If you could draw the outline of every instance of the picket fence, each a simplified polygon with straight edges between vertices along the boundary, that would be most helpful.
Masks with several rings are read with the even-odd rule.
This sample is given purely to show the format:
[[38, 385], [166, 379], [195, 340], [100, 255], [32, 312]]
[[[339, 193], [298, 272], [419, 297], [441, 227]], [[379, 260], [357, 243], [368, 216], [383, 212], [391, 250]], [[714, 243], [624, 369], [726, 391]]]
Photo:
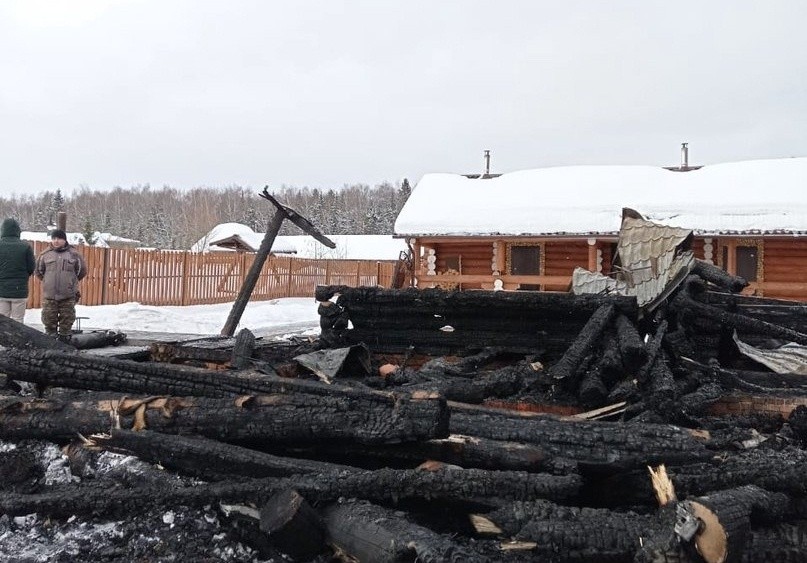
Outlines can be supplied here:
[[[159, 306], [172, 305], [180, 306], [229, 302], [235, 299], [255, 258], [251, 253], [222, 252], [196, 253], [185, 251], [121, 248], [102, 248], [81, 245], [75, 248], [85, 257], [88, 269], [87, 277], [80, 284], [81, 297], [80, 302], [85, 305], [100, 305], [130, 302]], [[272, 255], [266, 261], [252, 295], [252, 300], [267, 300], [284, 297], [313, 297], [316, 285], [378, 286], [391, 287], [396, 261], [324, 259], [311, 259]], [[41, 308], [41, 289], [39, 280], [32, 276], [29, 287], [28, 308]], [[48, 242], [32, 242], [36, 256], [47, 248]]]

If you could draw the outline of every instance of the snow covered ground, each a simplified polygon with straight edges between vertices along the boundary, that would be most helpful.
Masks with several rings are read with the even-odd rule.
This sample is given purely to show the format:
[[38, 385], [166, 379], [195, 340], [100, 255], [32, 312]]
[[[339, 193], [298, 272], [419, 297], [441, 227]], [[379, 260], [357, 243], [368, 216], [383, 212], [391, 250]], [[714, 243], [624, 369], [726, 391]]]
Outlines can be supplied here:
[[[117, 305], [85, 306], [79, 304], [76, 308], [77, 316], [86, 318], [81, 321], [81, 329], [109, 329], [124, 332], [150, 332], [207, 335], [219, 334], [232, 307], [232, 303], [190, 306], [151, 306], [130, 302]], [[319, 320], [316, 301], [312, 298], [283, 298], [267, 301], [251, 301], [247, 305], [238, 328], [248, 328], [257, 336], [280, 335], [286, 332], [318, 332]], [[41, 309], [28, 309], [25, 316], [25, 324], [41, 329]]]

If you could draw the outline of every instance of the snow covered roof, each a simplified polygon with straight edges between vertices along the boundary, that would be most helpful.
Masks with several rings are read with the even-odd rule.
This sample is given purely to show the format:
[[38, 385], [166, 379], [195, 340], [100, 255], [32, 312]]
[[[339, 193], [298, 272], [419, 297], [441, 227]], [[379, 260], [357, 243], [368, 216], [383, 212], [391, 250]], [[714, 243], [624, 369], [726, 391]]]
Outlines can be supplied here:
[[[233, 250], [233, 246], [255, 252], [259, 249], [265, 234], [255, 232], [248, 226], [237, 223], [223, 223], [216, 226], [190, 248], [192, 252], [203, 252], [227, 250]], [[271, 249], [271, 253], [296, 253], [296, 248], [281, 237], [276, 237]], [[227, 246], [218, 246], [222, 244]]]
[[140, 244], [142, 242], [140, 240], [123, 237], [119, 236], [106, 232], [95, 231], [94, 236], [96, 240], [101, 239], [108, 243], [114, 243], [122, 245], [131, 245], [135, 246]]
[[693, 230], [698, 234], [806, 234], [807, 227], [807, 158], [795, 158], [748, 161], [704, 166], [700, 169], [683, 172], [648, 166], [574, 166], [547, 168], [508, 173], [492, 179], [473, 179], [453, 174], [427, 174], [418, 183], [396, 220], [394, 232], [400, 236], [455, 235], [571, 235], [616, 234], [620, 228], [622, 207], [632, 207], [650, 221]]
[[[21, 240], [50, 242], [51, 238], [48, 232], [22, 231], [20, 235]], [[83, 245], [87, 245], [87, 241], [82, 233], [71, 232], [67, 232], [67, 242], [74, 246]], [[99, 238], [95, 240], [94, 246], [104, 248], [108, 247], [108, 245], [103, 239]]]
[[308, 258], [325, 258], [363, 260], [397, 260], [400, 252], [407, 248], [404, 240], [394, 238], [390, 235], [330, 235], [325, 235], [336, 244], [336, 248], [331, 249], [323, 245], [308, 235], [284, 236], [278, 237], [297, 247], [297, 256]]
[[[325, 235], [337, 244], [336, 249], [329, 249], [308, 235], [276, 236], [271, 252], [277, 253], [295, 254], [299, 257], [365, 260], [397, 260], [400, 251], [407, 249], [404, 240], [394, 238], [390, 235]], [[249, 251], [257, 251], [264, 237], [264, 233], [257, 233], [245, 225], [237, 223], [224, 223], [215, 227], [191, 247], [192, 252], [204, 252], [224, 250], [232, 250], [234, 246], [240, 248], [245, 248]], [[218, 246], [222, 244], [230, 248]]]

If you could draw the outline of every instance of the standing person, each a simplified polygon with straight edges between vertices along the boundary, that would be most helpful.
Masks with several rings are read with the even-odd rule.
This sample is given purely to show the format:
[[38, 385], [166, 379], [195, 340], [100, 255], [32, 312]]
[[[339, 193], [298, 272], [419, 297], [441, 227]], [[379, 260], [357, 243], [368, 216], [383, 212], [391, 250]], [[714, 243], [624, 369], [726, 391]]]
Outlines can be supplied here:
[[75, 320], [75, 306], [79, 295], [77, 283], [87, 275], [86, 263], [80, 253], [67, 243], [66, 234], [62, 229], [56, 229], [51, 232], [51, 246], [41, 253], [37, 260], [35, 274], [42, 282], [42, 320], [46, 334], [58, 335], [59, 339], [65, 341], [70, 340], [72, 326]]
[[18, 322], [23, 323], [28, 295], [29, 278], [34, 271], [35, 265], [33, 250], [30, 244], [20, 239], [21, 230], [18, 222], [12, 218], [6, 218], [0, 226], [0, 315], [8, 316]]

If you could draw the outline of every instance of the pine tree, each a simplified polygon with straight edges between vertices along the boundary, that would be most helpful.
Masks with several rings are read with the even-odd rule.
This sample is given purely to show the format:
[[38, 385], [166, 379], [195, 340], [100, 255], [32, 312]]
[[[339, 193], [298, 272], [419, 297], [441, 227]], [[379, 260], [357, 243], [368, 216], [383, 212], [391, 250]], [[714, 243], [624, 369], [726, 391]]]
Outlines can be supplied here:
[[84, 223], [82, 234], [88, 245], [94, 245], [97, 241], [90, 219], [88, 218]]
[[399, 195], [400, 207], [402, 207], [409, 197], [411, 195], [412, 189], [409, 182], [407, 178], [404, 178], [399, 191]]

